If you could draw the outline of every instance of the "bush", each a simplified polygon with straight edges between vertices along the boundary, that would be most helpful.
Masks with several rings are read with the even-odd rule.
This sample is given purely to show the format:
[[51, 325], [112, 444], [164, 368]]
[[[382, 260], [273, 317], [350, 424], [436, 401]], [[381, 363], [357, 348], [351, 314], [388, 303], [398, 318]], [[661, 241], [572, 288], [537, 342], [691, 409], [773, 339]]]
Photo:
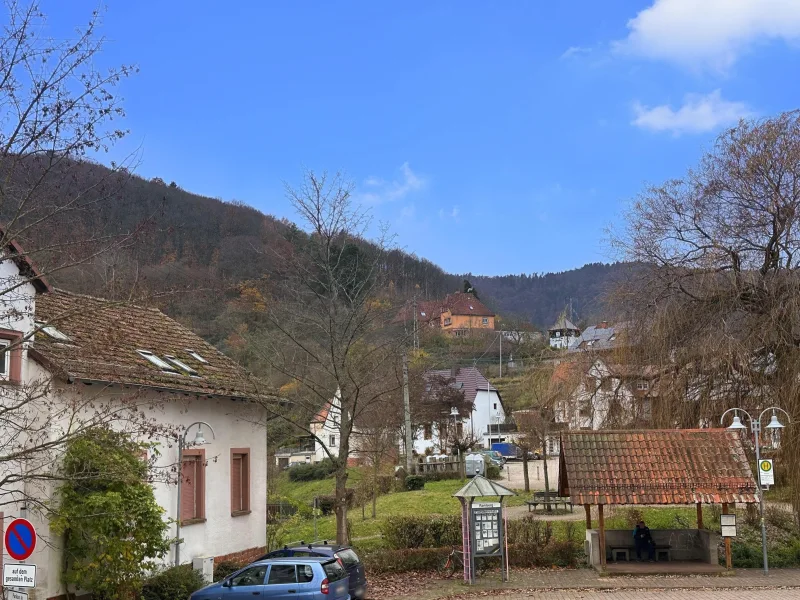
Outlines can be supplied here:
[[381, 475], [377, 477], [376, 484], [376, 488], [379, 495], [387, 494], [393, 490], [395, 478], [390, 475]]
[[436, 548], [446, 546], [461, 545], [461, 516], [401, 516], [391, 517], [385, 520], [381, 528], [385, 544], [393, 549], [426, 548]]
[[486, 468], [486, 476], [488, 479], [492, 479], [496, 480], [501, 479], [500, 467], [492, 463], [487, 461]]
[[411, 571], [435, 571], [439, 562], [452, 550], [448, 548], [415, 548], [395, 550], [381, 550], [362, 557], [364, 565], [370, 576], [375, 574], [394, 573], [399, 573]]
[[180, 565], [182, 566], [168, 568], [144, 581], [141, 593], [142, 600], [186, 600], [190, 594], [206, 585], [200, 572], [192, 569], [190, 565]]
[[526, 516], [521, 519], [508, 521], [508, 543], [511, 545], [533, 546], [541, 547], [545, 546], [551, 541], [553, 534], [552, 523], [549, 521], [543, 521], [534, 516]]
[[405, 487], [407, 491], [414, 491], [423, 489], [425, 484], [425, 480], [423, 476], [412, 475], [406, 477], [405, 482]]
[[[327, 516], [328, 515], [334, 514], [336, 502], [335, 495], [323, 495], [318, 497], [318, 501], [317, 506], [323, 515]], [[347, 488], [345, 498], [346, 504], [348, 509], [353, 508], [355, 496], [355, 490], [352, 488]]]
[[524, 568], [545, 567], [557, 566], [562, 567], [575, 567], [579, 562], [582, 552], [581, 546], [573, 541], [560, 541], [552, 540], [545, 545], [523, 544], [509, 545], [509, 566]]
[[214, 565], [214, 569], [213, 578], [215, 582], [220, 581], [247, 565], [231, 561], [223, 561]]
[[326, 478], [333, 474], [335, 467], [330, 459], [325, 459], [317, 463], [296, 465], [289, 468], [288, 472], [289, 480], [293, 482], [303, 482], [321, 480]]
[[460, 479], [460, 473], [453, 471], [444, 471], [442, 472], [433, 472], [420, 475], [426, 482], [434, 482], [439, 481]]

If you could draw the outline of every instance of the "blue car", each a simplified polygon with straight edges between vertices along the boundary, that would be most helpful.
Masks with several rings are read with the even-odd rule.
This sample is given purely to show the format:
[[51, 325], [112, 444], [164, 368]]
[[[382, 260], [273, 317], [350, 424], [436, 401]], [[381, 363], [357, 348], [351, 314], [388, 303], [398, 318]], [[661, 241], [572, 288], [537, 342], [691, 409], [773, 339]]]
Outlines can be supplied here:
[[367, 581], [364, 567], [358, 556], [352, 548], [325, 541], [321, 543], [306, 544], [302, 542], [298, 545], [286, 546], [282, 549], [273, 551], [259, 558], [258, 561], [281, 557], [326, 557], [336, 559], [346, 570], [349, 577], [350, 595], [353, 600], [365, 600], [367, 589]]
[[221, 581], [198, 590], [190, 596], [190, 600], [254, 600], [254, 595], [260, 599], [281, 600], [350, 600], [348, 576], [345, 568], [334, 558], [292, 557], [262, 560], [247, 566]]

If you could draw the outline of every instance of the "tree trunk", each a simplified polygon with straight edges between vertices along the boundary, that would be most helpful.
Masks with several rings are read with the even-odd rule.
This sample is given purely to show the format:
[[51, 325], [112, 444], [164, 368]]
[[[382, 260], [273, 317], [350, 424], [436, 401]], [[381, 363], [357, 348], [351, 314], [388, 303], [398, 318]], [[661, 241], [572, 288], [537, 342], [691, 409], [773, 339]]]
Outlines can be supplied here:
[[346, 487], [348, 476], [346, 458], [342, 461], [340, 449], [340, 456], [335, 473], [335, 503], [336, 525], [336, 539], [338, 544], [345, 545], [347, 542], [347, 516]]
[[378, 491], [379, 460], [378, 462], [379, 455], [375, 456], [373, 468], [372, 493], [372, 518], [376, 520], [376, 507]]
[[528, 452], [527, 448], [523, 448], [522, 465], [523, 469], [524, 481], [524, 490], [526, 493], [530, 492], [530, 488], [529, 473], [528, 469], [529, 465]]
[[[546, 449], [543, 450], [543, 469], [545, 489], [545, 508], [548, 512], [552, 510], [550, 502], [550, 491], [549, 482], [548, 463], [547, 458], [548, 460]], [[544, 447], [546, 448], [546, 442]]]

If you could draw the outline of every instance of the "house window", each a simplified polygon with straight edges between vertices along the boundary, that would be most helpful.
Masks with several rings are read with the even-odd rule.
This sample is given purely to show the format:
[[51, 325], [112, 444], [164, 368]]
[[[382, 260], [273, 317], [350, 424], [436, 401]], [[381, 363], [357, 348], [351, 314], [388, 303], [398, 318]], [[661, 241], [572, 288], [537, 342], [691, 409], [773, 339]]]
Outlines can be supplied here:
[[482, 324], [484, 325], [488, 325], [489, 323], [489, 319], [487, 317], [483, 317], [482, 320]]
[[156, 366], [164, 372], [178, 374], [178, 370], [167, 362], [149, 351], [139, 349], [141, 350], [137, 350], [138, 354], [147, 360], [152, 364]]
[[165, 355], [164, 359], [165, 358], [168, 362], [194, 377], [199, 377], [199, 373], [193, 368], [188, 365], [182, 361], [171, 355]]
[[180, 519], [184, 525], [205, 520], [205, 450], [184, 450], [182, 465], [181, 500]]
[[250, 452], [249, 448], [236, 448], [231, 450], [231, 513], [233, 516], [250, 512]]
[[329, 438], [329, 447], [335, 447], [336, 445], [336, 436], [334, 435], [330, 435]]
[[424, 425], [424, 439], [427, 440], [431, 440], [432, 438], [432, 426], [431, 424], [428, 424]]
[[193, 358], [199, 362], [203, 363], [204, 364], [208, 364], [208, 361], [196, 352], [195, 351], [190, 349], [186, 349], [187, 354], [188, 354]]
[[649, 390], [649, 382], [647, 381], [638, 381], [636, 385], [636, 389], [640, 391], [645, 391]]
[[497, 410], [497, 403], [495, 403], [497, 402], [493, 403], [493, 409], [496, 410]]
[[447, 326], [451, 325], [452, 324], [452, 320], [450, 317], [446, 317], [444, 320], [444, 325]]
[[605, 391], [611, 391], [612, 389], [612, 380], [609, 378], [603, 378], [601, 382], [601, 389]]
[[21, 382], [22, 360], [22, 340], [23, 334], [17, 331], [0, 329], [0, 381], [4, 381], [17, 383]]

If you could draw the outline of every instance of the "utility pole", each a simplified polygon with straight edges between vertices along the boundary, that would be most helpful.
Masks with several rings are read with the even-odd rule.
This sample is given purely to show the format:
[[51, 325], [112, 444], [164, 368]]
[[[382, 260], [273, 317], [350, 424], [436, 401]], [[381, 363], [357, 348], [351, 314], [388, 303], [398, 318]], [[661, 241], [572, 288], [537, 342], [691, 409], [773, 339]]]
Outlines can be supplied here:
[[405, 439], [406, 459], [406, 467], [408, 475], [413, 474], [413, 437], [411, 429], [411, 418], [409, 393], [408, 372], [408, 361], [407, 354], [403, 353], [403, 386], [404, 408]]
[[413, 346], [414, 350], [418, 350], [419, 348], [418, 332], [417, 311], [417, 306], [416, 293], [415, 293], [412, 300], [413, 318]]
[[501, 330], [499, 333], [500, 337], [500, 341], [499, 364], [499, 377], [502, 378], [502, 345], [503, 333]]

